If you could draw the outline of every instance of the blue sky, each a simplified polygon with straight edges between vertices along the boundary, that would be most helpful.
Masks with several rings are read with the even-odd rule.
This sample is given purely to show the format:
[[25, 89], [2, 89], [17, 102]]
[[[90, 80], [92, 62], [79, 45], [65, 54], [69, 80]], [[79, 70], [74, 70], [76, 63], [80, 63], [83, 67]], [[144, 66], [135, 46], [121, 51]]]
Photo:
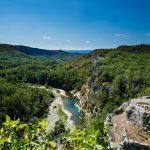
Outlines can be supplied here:
[[42, 48], [49, 49], [86, 49], [105, 48], [116, 47], [123, 44], [131, 45], [132, 44], [142, 44], [140, 43], [150, 44], [150, 0], [0, 0], [0, 43], [6, 43], [20, 45], [25, 45]]

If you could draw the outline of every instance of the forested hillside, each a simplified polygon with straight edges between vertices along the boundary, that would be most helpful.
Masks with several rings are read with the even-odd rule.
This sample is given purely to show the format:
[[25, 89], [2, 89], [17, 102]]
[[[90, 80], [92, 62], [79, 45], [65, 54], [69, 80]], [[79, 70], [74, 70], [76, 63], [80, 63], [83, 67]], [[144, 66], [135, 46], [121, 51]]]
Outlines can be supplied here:
[[[89, 123], [89, 126], [93, 125], [95, 128], [99, 128], [99, 127], [105, 118], [107, 112], [111, 113], [115, 108], [119, 107], [122, 103], [134, 98], [141, 96], [146, 96], [144, 95], [150, 96], [150, 45], [139, 45], [135, 46], [121, 46], [115, 49], [107, 49], [103, 50], [103, 49], [98, 50], [98, 49], [89, 54], [85, 55], [83, 59], [79, 61], [77, 57], [71, 65], [76, 70], [81, 70], [84, 68], [85, 73], [84, 74], [87, 79], [81, 88], [81, 97], [83, 97], [82, 105], [81, 107], [89, 114], [91, 114], [91, 119], [87, 121], [89, 122], [83, 121], [86, 127]], [[85, 63], [85, 68], [83, 67]], [[81, 61], [84, 60], [84, 63]]]

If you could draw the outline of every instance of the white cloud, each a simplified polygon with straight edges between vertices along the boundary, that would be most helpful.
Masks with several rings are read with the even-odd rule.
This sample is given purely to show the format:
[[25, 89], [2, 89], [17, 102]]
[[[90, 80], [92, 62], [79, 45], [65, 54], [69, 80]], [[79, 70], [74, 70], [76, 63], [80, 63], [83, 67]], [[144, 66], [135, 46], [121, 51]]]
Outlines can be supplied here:
[[150, 36], [150, 33], [145, 34], [148, 36]]
[[53, 38], [49, 36], [43, 36], [42, 39], [47, 40], [51, 40]]
[[87, 44], [91, 43], [91, 41], [87, 40], [85, 41], [83, 41]]
[[120, 37], [128, 37], [130, 35], [120, 33], [116, 33], [118, 34], [115, 34], [115, 36]]

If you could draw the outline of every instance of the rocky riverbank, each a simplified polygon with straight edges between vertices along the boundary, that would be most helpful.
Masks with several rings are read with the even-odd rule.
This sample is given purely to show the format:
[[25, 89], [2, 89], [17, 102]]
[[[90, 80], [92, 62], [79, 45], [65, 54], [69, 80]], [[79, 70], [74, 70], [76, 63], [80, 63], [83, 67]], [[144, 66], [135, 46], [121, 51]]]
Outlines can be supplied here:
[[47, 118], [48, 131], [50, 131], [54, 129], [55, 125], [56, 122], [61, 119], [61, 115], [58, 113], [58, 109], [62, 109], [62, 110], [65, 114], [68, 117], [66, 118], [68, 119], [64, 120], [66, 128], [70, 128], [70, 129], [74, 127], [75, 126], [73, 121], [71, 119], [72, 114], [68, 111], [65, 108], [64, 110], [64, 106], [62, 100], [62, 96], [66, 96], [65, 91], [61, 89], [57, 89], [53, 88], [52, 91], [55, 97], [54, 100], [49, 107], [49, 112]]

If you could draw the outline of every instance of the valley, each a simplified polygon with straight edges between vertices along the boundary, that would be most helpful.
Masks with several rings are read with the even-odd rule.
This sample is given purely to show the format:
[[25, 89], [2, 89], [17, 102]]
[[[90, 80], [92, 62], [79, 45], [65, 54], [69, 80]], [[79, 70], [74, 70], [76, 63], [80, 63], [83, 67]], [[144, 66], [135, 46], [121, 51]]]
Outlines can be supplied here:
[[[79, 149], [113, 149], [110, 144], [104, 128], [104, 122], [108, 113], [110, 114], [122, 104], [129, 101], [134, 98], [145, 96], [150, 96], [150, 78], [149, 74], [150, 70], [150, 45], [121, 46], [113, 49], [98, 49], [86, 54], [70, 54], [66, 52], [58, 51], [53, 54], [49, 51], [21, 46], [0, 45], [0, 103], [1, 107], [0, 114], [1, 137], [7, 140], [0, 142], [0, 147], [6, 148], [7, 146], [11, 149], [14, 145], [10, 144], [16, 141], [18, 145], [23, 146], [27, 143], [26, 146], [27, 150], [32, 145], [35, 149], [42, 146], [46, 147], [50, 146], [53, 149], [73, 149], [76, 147]], [[31, 143], [26, 141], [31, 138], [32, 138]], [[20, 134], [21, 130], [23, 130], [25, 134]], [[10, 133], [7, 139], [7, 133]], [[22, 139], [20, 142], [19, 137]], [[13, 131], [18, 130], [18, 132]]]

